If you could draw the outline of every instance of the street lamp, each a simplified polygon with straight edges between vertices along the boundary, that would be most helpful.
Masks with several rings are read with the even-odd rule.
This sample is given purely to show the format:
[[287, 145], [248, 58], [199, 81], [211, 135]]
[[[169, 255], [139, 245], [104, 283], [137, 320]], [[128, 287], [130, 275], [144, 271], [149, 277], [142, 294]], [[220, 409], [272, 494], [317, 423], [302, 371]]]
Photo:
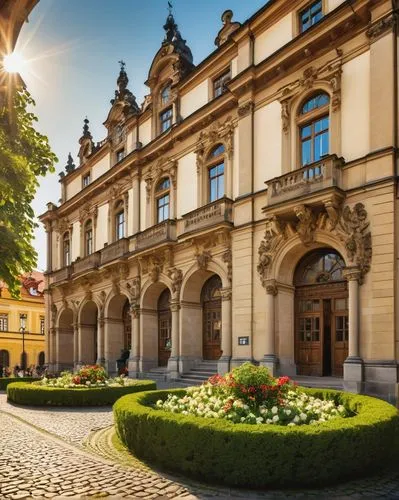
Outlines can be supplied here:
[[22, 335], [22, 360], [21, 367], [25, 375], [26, 366], [25, 343], [25, 337], [26, 324], [25, 320], [26, 321], [25, 317], [21, 316], [20, 319], [20, 325], [21, 323], [20, 331]]

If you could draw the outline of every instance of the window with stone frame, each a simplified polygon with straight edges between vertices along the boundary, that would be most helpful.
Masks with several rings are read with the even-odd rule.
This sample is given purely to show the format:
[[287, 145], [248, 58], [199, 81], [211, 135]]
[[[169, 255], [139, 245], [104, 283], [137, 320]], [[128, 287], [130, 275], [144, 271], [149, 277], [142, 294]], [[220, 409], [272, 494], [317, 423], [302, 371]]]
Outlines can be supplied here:
[[125, 151], [123, 147], [116, 152], [116, 161], [117, 163], [121, 161], [122, 161], [125, 156]]
[[89, 173], [83, 176], [82, 179], [82, 185], [84, 189], [86, 187], [90, 184], [91, 180], [91, 176], [90, 171]]
[[161, 92], [161, 106], [164, 106], [168, 104], [170, 100], [171, 96], [171, 85], [169, 84], [165, 86]]
[[299, 27], [300, 33], [302, 33], [309, 29], [312, 26], [320, 21], [324, 17], [323, 12], [323, 0], [318, 0], [311, 3], [307, 7], [300, 11], [299, 16]]
[[71, 251], [69, 232], [65, 232], [63, 237], [62, 246], [62, 250], [63, 266], [69, 266], [71, 263], [71, 254], [70, 249]]
[[93, 227], [92, 222], [93, 221], [89, 220], [85, 223], [84, 230], [84, 242], [85, 256], [91, 255], [92, 254], [94, 249], [93, 246]]
[[170, 180], [167, 176], [159, 181], [155, 190], [155, 194], [156, 208], [157, 217], [156, 222], [159, 223], [169, 219], [170, 215]]
[[320, 160], [325, 156], [329, 154], [329, 135], [330, 137], [329, 124], [330, 119], [329, 112], [330, 98], [328, 94], [322, 91], [319, 91], [306, 99], [300, 108], [297, 120], [299, 134], [300, 152], [300, 162], [302, 167]]
[[3, 313], [1, 314], [0, 315], [0, 331], [5, 332], [9, 331], [8, 330], [8, 314]]
[[116, 203], [115, 210], [114, 222], [115, 226], [114, 228], [115, 240], [119, 240], [125, 237], [125, 214], [123, 201], [120, 201]]
[[231, 79], [231, 72], [229, 68], [228, 70], [223, 73], [213, 80], [213, 92], [214, 98], [218, 97], [223, 94], [227, 91], [227, 87], [226, 85]]
[[173, 112], [172, 107], [170, 107], [160, 113], [160, 133], [162, 133], [168, 130], [172, 127]]
[[219, 144], [212, 150], [208, 157], [207, 165], [208, 179], [208, 202], [212, 202], [217, 200], [225, 196], [225, 159], [224, 157], [225, 149], [223, 145]]

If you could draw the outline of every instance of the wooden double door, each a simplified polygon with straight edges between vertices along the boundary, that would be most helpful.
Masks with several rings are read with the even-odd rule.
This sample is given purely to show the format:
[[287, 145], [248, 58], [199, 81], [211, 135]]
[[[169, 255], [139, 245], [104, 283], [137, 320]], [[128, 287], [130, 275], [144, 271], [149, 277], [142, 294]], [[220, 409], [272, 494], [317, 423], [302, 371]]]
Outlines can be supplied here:
[[299, 375], [320, 376], [343, 376], [343, 364], [348, 355], [348, 296], [346, 283], [332, 283], [328, 285], [314, 285], [302, 287], [296, 289], [295, 311], [296, 319], [295, 344], [297, 369]]
[[161, 294], [158, 303], [158, 366], [162, 367], [167, 366], [171, 351], [171, 336], [172, 318], [170, 308], [171, 295], [169, 289], [165, 289]]
[[203, 287], [201, 299], [203, 311], [203, 360], [218, 360], [222, 354], [221, 347], [222, 324], [221, 305], [221, 296], [220, 291], [222, 287], [222, 283], [219, 276], [215, 275], [207, 281]]

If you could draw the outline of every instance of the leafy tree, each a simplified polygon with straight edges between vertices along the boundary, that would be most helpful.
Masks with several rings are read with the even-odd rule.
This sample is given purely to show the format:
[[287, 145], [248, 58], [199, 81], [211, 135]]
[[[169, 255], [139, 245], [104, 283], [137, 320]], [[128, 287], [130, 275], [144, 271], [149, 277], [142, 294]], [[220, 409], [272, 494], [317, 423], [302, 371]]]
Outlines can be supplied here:
[[36, 104], [26, 89], [19, 89], [14, 96], [14, 106], [12, 110], [3, 105], [0, 111], [0, 277], [7, 285], [11, 294], [15, 297], [19, 297], [19, 289], [20, 285], [19, 276], [30, 271], [36, 266], [37, 254], [32, 245], [36, 225], [34, 212], [31, 205], [39, 185], [39, 177], [55, 171], [54, 165], [57, 160], [49, 145], [47, 137], [36, 131], [34, 127], [37, 117], [27, 109]]

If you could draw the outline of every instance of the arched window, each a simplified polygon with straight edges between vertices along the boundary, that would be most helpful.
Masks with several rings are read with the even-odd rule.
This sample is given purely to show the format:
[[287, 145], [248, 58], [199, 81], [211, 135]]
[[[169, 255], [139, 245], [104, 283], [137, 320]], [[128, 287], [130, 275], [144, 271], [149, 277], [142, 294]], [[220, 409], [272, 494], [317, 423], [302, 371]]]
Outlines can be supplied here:
[[118, 240], [124, 238], [124, 234], [125, 230], [124, 231], [125, 222], [124, 205], [122, 201], [120, 201], [116, 204], [115, 209], [115, 239]]
[[207, 166], [208, 174], [208, 201], [211, 202], [215, 201], [221, 198], [225, 195], [225, 170], [224, 155], [225, 149], [223, 145], [219, 144], [212, 150], [208, 158]]
[[343, 270], [345, 267], [345, 263], [341, 256], [335, 251], [326, 249], [321, 251], [313, 252], [305, 257], [300, 263], [295, 273], [295, 278], [294, 280], [296, 285], [305, 285], [326, 283], [329, 282], [344, 281]]
[[10, 363], [9, 358], [9, 351], [7, 350], [0, 350], [0, 365], [2, 368], [9, 367]]
[[93, 232], [92, 221], [90, 220], [88, 221], [87, 221], [85, 225], [84, 238], [85, 252], [85, 256], [87, 256], [93, 253]]
[[39, 366], [43, 366], [45, 363], [45, 352], [43, 351], [41, 351], [38, 356], [38, 364]]
[[63, 237], [63, 265], [65, 266], [69, 266], [71, 262], [70, 245], [70, 241], [69, 232], [66, 232]]
[[157, 223], [159, 223], [169, 219], [170, 211], [170, 178], [163, 178], [157, 185], [155, 192], [156, 198], [157, 219]]
[[301, 165], [305, 166], [311, 163], [316, 162], [329, 153], [329, 109], [330, 97], [324, 92], [320, 92], [310, 97], [302, 104], [298, 118], [299, 132], [301, 148]]

